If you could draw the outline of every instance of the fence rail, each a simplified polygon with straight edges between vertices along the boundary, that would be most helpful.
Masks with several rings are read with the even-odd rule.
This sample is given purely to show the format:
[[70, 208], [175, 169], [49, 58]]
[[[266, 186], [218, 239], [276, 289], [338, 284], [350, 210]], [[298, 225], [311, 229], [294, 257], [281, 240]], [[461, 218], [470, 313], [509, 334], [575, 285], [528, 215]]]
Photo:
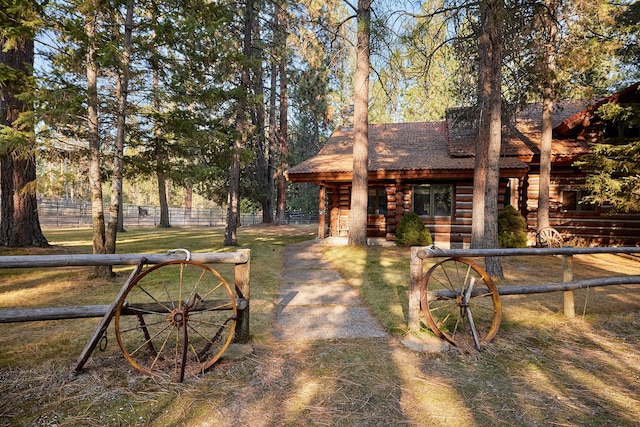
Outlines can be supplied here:
[[[164, 254], [89, 254], [55, 255], [0, 256], [0, 269], [9, 268], [31, 268], [54, 267], [90, 266], [119, 265], [136, 265], [144, 258], [144, 264], [152, 264], [185, 259], [184, 253], [177, 252]], [[0, 323], [9, 323], [26, 321], [49, 320], [48, 316], [54, 311], [61, 314], [56, 314], [56, 319], [70, 319], [75, 318], [98, 317], [104, 315], [103, 306], [73, 306], [75, 307], [4, 309], [0, 309]], [[248, 302], [250, 291], [250, 249], [241, 249], [235, 252], [213, 253], [190, 253], [191, 260], [207, 264], [210, 263], [235, 264], [234, 277], [235, 286]], [[239, 316], [238, 341], [247, 341], [249, 334], [249, 320], [248, 311]]]
[[[129, 278], [111, 304], [107, 305], [6, 309], [0, 309], [0, 323], [6, 323], [102, 317], [102, 321], [85, 347], [77, 361], [72, 376], [79, 374], [112, 320], [118, 305], [132, 280], [141, 272], [144, 265], [185, 259], [184, 249], [177, 249], [165, 254], [96, 254], [36, 256], [8, 256], [0, 257], [0, 268], [27, 268], [112, 265], [136, 265]], [[241, 249], [235, 252], [225, 253], [188, 253], [188, 259], [204, 263], [234, 264], [234, 278], [235, 290], [238, 296], [236, 303], [239, 302], [234, 337], [235, 342], [246, 343], [249, 339], [250, 263], [250, 249]]]
[[[41, 226], [45, 228], [70, 228], [91, 226], [91, 208], [90, 203], [85, 201], [51, 200], [43, 199], [38, 202], [38, 213]], [[169, 207], [169, 223], [173, 226], [222, 227], [226, 225], [226, 209], [219, 207], [207, 208], [191, 208]], [[160, 221], [160, 206], [125, 204], [123, 206], [123, 221], [124, 227], [134, 227], [157, 226]], [[284, 222], [288, 224], [306, 224], [318, 222], [318, 212], [287, 211]], [[240, 213], [240, 225], [255, 225], [263, 221], [262, 211], [252, 213]], [[106, 220], [109, 221], [109, 211], [105, 209]]]
[[[66, 228], [91, 226], [91, 205], [87, 202], [56, 201], [42, 200], [38, 202], [38, 211], [41, 227], [62, 227]], [[226, 210], [219, 207], [206, 209], [198, 208], [189, 209], [176, 207], [169, 207], [169, 223], [174, 226], [226, 226]], [[123, 204], [123, 221], [124, 227], [133, 227], [156, 226], [160, 221], [160, 207], [145, 205]], [[254, 225], [262, 221], [262, 213], [242, 213], [240, 220], [241, 224]], [[109, 211], [105, 209], [105, 220], [109, 221]]]
[[506, 286], [498, 287], [499, 295], [531, 294], [562, 291], [564, 298], [563, 302], [565, 315], [569, 317], [575, 316], [574, 289], [602, 286], [632, 284], [640, 284], [640, 276], [626, 276], [601, 278], [578, 281], [573, 281], [573, 255], [598, 254], [640, 254], [640, 247], [603, 247], [581, 248], [568, 247], [556, 248], [465, 249], [440, 249], [433, 247], [412, 247], [410, 263], [410, 287], [408, 317], [408, 327], [412, 330], [420, 330], [420, 289], [424, 276], [423, 266], [424, 260], [432, 258], [490, 257], [521, 256], [537, 256], [562, 255], [562, 274], [560, 282], [548, 284], [526, 286]]

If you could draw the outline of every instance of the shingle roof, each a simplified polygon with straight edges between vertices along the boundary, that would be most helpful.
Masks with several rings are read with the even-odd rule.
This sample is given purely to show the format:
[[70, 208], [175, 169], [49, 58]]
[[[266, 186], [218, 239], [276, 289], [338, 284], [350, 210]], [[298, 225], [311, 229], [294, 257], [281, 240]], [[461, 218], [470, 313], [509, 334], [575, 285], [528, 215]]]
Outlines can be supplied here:
[[638, 96], [640, 89], [640, 82], [636, 82], [614, 94], [607, 97], [589, 106], [574, 112], [570, 115], [567, 115], [563, 121], [554, 128], [559, 134], [566, 134], [574, 128], [582, 125], [585, 121], [590, 119], [594, 116], [597, 109], [601, 106], [607, 103], [618, 103], [637, 102]]
[[[474, 159], [470, 157], [452, 157], [449, 153], [449, 136], [447, 122], [437, 122], [375, 124], [369, 125], [369, 171], [451, 170], [474, 169]], [[287, 170], [288, 175], [297, 174], [352, 172], [352, 154], [354, 133], [352, 129], [344, 129], [338, 128], [317, 155]], [[503, 158], [500, 167], [521, 169], [527, 166], [519, 160], [514, 158]]]
[[[454, 118], [465, 113], [461, 108], [446, 121], [426, 123], [374, 124], [369, 126], [369, 172], [437, 171], [473, 171], [476, 132], [471, 122]], [[593, 116], [597, 107], [607, 102], [624, 102], [638, 97], [639, 82], [590, 106], [587, 102], [567, 101], [554, 103], [553, 121], [554, 135], [552, 142], [552, 161], [569, 161], [590, 151], [586, 142], [575, 138], [566, 138], [568, 131], [583, 125], [585, 120]], [[530, 162], [540, 150], [541, 132], [541, 104], [531, 104], [516, 113], [514, 123], [503, 123], [500, 169], [524, 169], [528, 167], [523, 161]], [[354, 131], [349, 129], [337, 129], [317, 155], [287, 170], [287, 177], [295, 176], [299, 182], [315, 174], [350, 174], [352, 170], [352, 150]]]
[[[542, 107], [540, 103], [528, 105], [517, 112], [513, 123], [504, 123], [503, 128], [501, 150], [502, 156], [516, 156], [523, 159], [528, 160], [535, 154], [539, 153], [542, 127], [541, 123]], [[473, 156], [476, 136], [475, 129], [464, 122], [449, 120], [451, 139], [451, 146], [450, 151], [452, 156]], [[557, 158], [590, 152], [588, 146], [585, 142], [572, 140], [554, 138], [552, 142], [552, 155]], [[554, 104], [553, 121], [552, 125], [554, 129], [576, 113], [585, 110], [587, 102], [563, 101]]]

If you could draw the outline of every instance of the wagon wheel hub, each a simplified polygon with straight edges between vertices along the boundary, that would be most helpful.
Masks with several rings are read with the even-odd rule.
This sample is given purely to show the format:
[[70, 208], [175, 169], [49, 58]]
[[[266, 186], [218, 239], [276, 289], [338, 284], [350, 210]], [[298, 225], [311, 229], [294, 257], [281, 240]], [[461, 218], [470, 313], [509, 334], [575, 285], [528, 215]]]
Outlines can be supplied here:
[[184, 327], [187, 322], [189, 317], [187, 311], [185, 310], [178, 309], [174, 309], [169, 315], [169, 322], [173, 325], [179, 327]]

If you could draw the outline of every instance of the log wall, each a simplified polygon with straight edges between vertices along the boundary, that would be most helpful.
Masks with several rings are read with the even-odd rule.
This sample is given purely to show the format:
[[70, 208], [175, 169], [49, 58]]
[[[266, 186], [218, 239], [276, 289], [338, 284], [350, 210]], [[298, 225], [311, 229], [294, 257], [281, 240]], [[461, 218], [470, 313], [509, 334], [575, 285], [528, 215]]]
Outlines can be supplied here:
[[[634, 246], [640, 243], [640, 214], [609, 214], [606, 208], [599, 207], [592, 210], [583, 209], [573, 210], [565, 210], [562, 206], [562, 190], [579, 190], [585, 181], [584, 175], [577, 174], [571, 167], [553, 170], [552, 181], [550, 185], [550, 209], [549, 216], [550, 226], [555, 228], [562, 234], [568, 244], [609, 245], [623, 245]], [[526, 194], [526, 215], [528, 226], [533, 233], [537, 225], [537, 213], [539, 178], [539, 174], [530, 174]]]
[[[454, 187], [453, 212], [452, 217], [422, 217], [423, 222], [432, 235], [435, 245], [442, 248], [469, 248], [471, 240], [471, 232], [473, 185], [470, 180], [461, 180], [452, 183]], [[412, 211], [412, 187], [419, 183], [370, 183], [371, 187], [384, 185], [387, 196], [387, 212], [383, 215], [368, 215], [368, 222], [367, 229], [368, 237], [379, 238], [383, 237], [390, 241], [394, 238], [396, 227], [404, 213]], [[350, 209], [350, 185], [338, 185], [327, 188], [330, 216], [330, 236], [348, 236]], [[499, 193], [499, 209], [503, 208], [508, 181], [501, 179]]]

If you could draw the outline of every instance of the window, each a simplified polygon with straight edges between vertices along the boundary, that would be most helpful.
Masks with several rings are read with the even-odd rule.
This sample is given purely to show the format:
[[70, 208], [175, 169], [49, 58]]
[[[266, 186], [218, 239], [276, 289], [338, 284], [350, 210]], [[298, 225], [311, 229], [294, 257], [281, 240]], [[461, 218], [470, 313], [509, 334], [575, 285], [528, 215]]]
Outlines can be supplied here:
[[413, 198], [413, 211], [419, 215], [432, 217], [439, 216], [452, 216], [452, 197], [453, 189], [452, 185], [446, 184], [428, 184], [414, 187]]
[[367, 214], [374, 215], [378, 214], [382, 215], [386, 214], [387, 206], [387, 196], [386, 192], [384, 188], [369, 188], [368, 193], [368, 197]]
[[620, 123], [616, 123], [606, 122], [603, 127], [604, 138], [607, 139], [617, 138], [624, 139], [632, 139], [637, 138], [640, 134], [640, 126], [626, 123], [622, 124]]
[[594, 204], [584, 202], [583, 199], [586, 194], [588, 194], [579, 190], [562, 190], [562, 210], [567, 211], [595, 211], [596, 207]]

